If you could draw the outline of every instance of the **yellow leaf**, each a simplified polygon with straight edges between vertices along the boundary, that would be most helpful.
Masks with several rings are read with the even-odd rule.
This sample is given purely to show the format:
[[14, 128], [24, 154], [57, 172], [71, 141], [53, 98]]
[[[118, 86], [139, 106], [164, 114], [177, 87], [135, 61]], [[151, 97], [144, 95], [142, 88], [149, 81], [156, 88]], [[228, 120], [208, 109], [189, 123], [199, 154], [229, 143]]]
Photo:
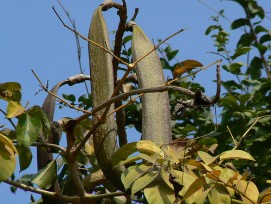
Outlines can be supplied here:
[[186, 60], [184, 61], [179, 63], [175, 65], [174, 72], [174, 78], [181, 76], [182, 74], [193, 69], [198, 67], [202, 67], [203, 66], [200, 62], [193, 60]]
[[253, 203], [257, 203], [257, 202], [259, 196], [259, 192], [257, 187], [253, 182], [249, 181], [240, 180], [236, 182], [237, 189], [241, 192], [245, 194], [245, 196], [241, 195], [243, 202], [248, 204]]
[[6, 117], [8, 118], [12, 118], [17, 116], [21, 114], [26, 110], [24, 108], [19, 102], [15, 101], [9, 101], [7, 109], [7, 113]]
[[142, 140], [138, 142], [137, 141], [136, 147], [138, 151], [144, 153], [153, 155], [151, 154], [157, 154], [161, 156], [163, 159], [164, 157], [164, 152], [157, 146], [152, 142], [147, 140]]
[[207, 153], [202, 151], [198, 151], [198, 154], [199, 156], [203, 161], [206, 165], [208, 165], [214, 162], [218, 157], [219, 156], [213, 157]]
[[18, 155], [18, 152], [15, 146], [11, 140], [7, 137], [1, 134], [0, 135], [0, 142], [4, 143], [6, 145], [12, 150], [13, 150], [14, 153]]
[[242, 159], [255, 161], [255, 159], [248, 153], [244, 151], [240, 150], [228, 150], [230, 151], [226, 151], [221, 154], [220, 159], [220, 160], [233, 159]]

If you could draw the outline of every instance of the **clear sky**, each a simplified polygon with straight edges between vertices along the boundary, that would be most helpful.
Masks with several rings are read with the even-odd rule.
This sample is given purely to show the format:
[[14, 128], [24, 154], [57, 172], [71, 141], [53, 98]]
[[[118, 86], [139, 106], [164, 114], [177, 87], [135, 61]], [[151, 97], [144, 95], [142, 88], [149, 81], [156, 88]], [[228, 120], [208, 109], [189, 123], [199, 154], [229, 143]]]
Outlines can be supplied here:
[[[1, 2], [0, 11], [0, 25], [1, 29], [0, 38], [0, 83], [10, 81], [14, 81], [18, 82], [22, 85], [23, 105], [29, 100], [30, 106], [37, 105], [41, 105], [46, 95], [43, 91], [35, 95], [40, 89], [38, 82], [32, 74], [31, 69], [33, 69], [45, 84], [48, 79], [50, 88], [59, 81], [79, 73], [76, 46], [74, 34], [62, 26], [52, 10], [53, 5], [62, 17], [65, 22], [69, 22], [56, 0], [10, 0]], [[206, 65], [219, 59], [218, 56], [206, 53], [214, 50], [212, 38], [204, 35], [206, 28], [214, 23], [209, 16], [218, 15], [197, 0], [191, 0], [181, 1], [177, 0], [165, 1], [127, 0], [127, 4], [129, 9], [129, 18], [131, 18], [136, 7], [139, 7], [139, 13], [136, 20], [137, 24], [140, 25], [147, 35], [156, 42], [157, 39], [162, 39], [167, 37], [181, 28], [190, 28], [167, 42], [171, 45], [173, 49], [179, 49], [178, 60], [195, 59]], [[70, 13], [71, 17], [75, 19], [77, 28], [80, 33], [87, 36], [89, 26], [92, 14], [94, 10], [102, 1], [98, 0], [80, 1], [68, 0], [62, 0], [63, 5]], [[224, 9], [227, 17], [231, 20], [243, 16], [243, 12], [238, 5], [229, 1], [211, 0], [201, 0], [218, 11]], [[29, 203], [30, 194], [20, 190], [17, 191], [15, 196], [11, 193], [7, 184], [2, 183], [0, 186], [0, 200], [2, 204]], [[196, 79], [196, 82], [201, 82], [206, 88], [208, 95], [213, 96], [215, 91], [215, 86], [212, 80], [215, 80], [215, 66], [204, 72], [200, 72]], [[114, 8], [104, 14], [110, 31], [116, 30], [118, 17]], [[81, 40], [82, 52], [82, 64], [86, 74], [88, 74], [88, 60], [87, 43]], [[80, 85], [69, 89], [61, 89], [61, 93], [72, 93], [81, 94], [85, 93], [84, 86]], [[58, 111], [55, 120], [57, 120], [65, 116], [73, 116], [78, 113], [66, 109]], [[25, 173], [32, 173], [36, 172], [36, 161], [33, 157], [32, 167], [28, 170], [19, 174], [16, 170], [16, 178]], [[259, 0], [260, 5], [270, 7], [266, 0]], [[2, 115], [0, 115], [0, 125], [7, 123]], [[0, 100], [0, 108], [5, 109], [6, 103]], [[222, 23], [229, 27], [230, 23], [222, 20]], [[227, 76], [222, 74], [222, 78]]]

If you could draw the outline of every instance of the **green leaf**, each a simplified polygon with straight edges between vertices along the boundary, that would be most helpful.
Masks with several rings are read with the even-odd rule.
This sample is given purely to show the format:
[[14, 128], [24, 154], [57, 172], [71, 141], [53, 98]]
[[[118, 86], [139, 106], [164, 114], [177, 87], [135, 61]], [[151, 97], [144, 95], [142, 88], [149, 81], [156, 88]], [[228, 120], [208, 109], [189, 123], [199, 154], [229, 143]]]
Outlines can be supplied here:
[[240, 56], [245, 54], [252, 49], [250, 47], [242, 46], [243, 47], [239, 47], [235, 50], [235, 54], [232, 56], [231, 57], [233, 60]]
[[257, 25], [255, 28], [255, 32], [258, 34], [261, 32], [268, 32], [268, 30], [264, 27], [261, 25]]
[[261, 36], [259, 42], [261, 44], [265, 43], [266, 42], [271, 41], [271, 35], [270, 34], [266, 34], [266, 35]]
[[38, 119], [36, 120], [40, 120], [42, 127], [42, 132], [46, 139], [49, 135], [51, 130], [51, 127], [49, 119], [46, 113], [38, 106], [34, 106], [32, 107], [27, 111], [29, 115], [33, 116], [31, 117]]
[[243, 18], [240, 18], [232, 22], [231, 27], [232, 31], [233, 30], [246, 25], [249, 25], [249, 21], [248, 20]]
[[40, 170], [36, 176], [33, 180], [32, 183], [33, 183], [37, 184], [40, 188], [45, 189], [51, 188], [52, 184], [56, 178], [57, 174], [57, 165], [55, 160], [53, 161], [51, 161], [47, 166]]
[[62, 94], [63, 98], [73, 103], [75, 102], [76, 98], [74, 94]]
[[23, 113], [25, 114], [20, 115], [16, 129], [17, 140], [20, 145], [27, 147], [29, 146], [37, 140], [41, 131], [42, 127], [41, 122], [39, 118], [36, 118], [27, 113]]
[[228, 66], [224, 66], [222, 67], [228, 71], [233, 74], [237, 74], [237, 75], [241, 73], [241, 68], [243, 65], [243, 63], [241, 62], [237, 62], [233, 63]]
[[8, 103], [7, 109], [7, 113], [6, 117], [9, 118], [11, 118], [16, 117], [20, 115], [25, 111], [24, 107], [19, 103], [21, 102], [15, 101], [10, 100]]
[[142, 176], [137, 179], [132, 185], [131, 189], [132, 191], [131, 190], [131, 195], [133, 195], [137, 192], [143, 189], [156, 179], [159, 174], [159, 171], [149, 171]]
[[216, 25], [211, 25], [213, 26], [210, 26], [206, 29], [205, 34], [205, 35], [209, 35], [211, 31], [218, 29], [220, 29], [220, 26]]
[[173, 190], [161, 180], [154, 182], [146, 188], [144, 190], [144, 194], [149, 204], [156, 204], [161, 203], [166, 204], [170, 204], [174, 203], [175, 198]]
[[239, 40], [237, 44], [237, 47], [246, 46], [251, 46], [253, 41], [255, 40], [253, 39], [255, 39], [253, 34], [251, 33], [246, 33], [242, 35]]
[[258, 57], [256, 56], [251, 60], [250, 65], [248, 69], [248, 73], [250, 74], [252, 80], [258, 80], [261, 76], [261, 70], [263, 66], [262, 64], [262, 60]]
[[248, 153], [244, 151], [240, 150], [231, 150], [223, 152], [220, 156], [220, 160], [223, 161], [221, 160], [234, 159], [242, 159], [255, 161], [255, 159]]
[[2, 137], [3, 137], [1, 134], [0, 137], [2, 138], [0, 141], [0, 182], [5, 180], [9, 178], [13, 173], [15, 171], [16, 163], [16, 158], [14, 152], [14, 151], [10, 146], [3, 142]]
[[32, 153], [29, 147], [25, 147], [18, 145], [16, 145], [17, 151], [18, 149], [19, 158], [20, 168], [20, 172], [22, 172], [24, 170], [28, 168], [31, 163], [32, 159]]

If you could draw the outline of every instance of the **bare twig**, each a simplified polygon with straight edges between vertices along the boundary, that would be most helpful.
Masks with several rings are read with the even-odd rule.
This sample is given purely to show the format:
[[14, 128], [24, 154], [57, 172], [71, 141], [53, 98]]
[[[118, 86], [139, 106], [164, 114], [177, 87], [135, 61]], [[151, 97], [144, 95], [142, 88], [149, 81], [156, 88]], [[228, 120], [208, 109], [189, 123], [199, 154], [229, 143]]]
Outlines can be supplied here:
[[49, 143], [34, 143], [30, 146], [43, 147], [49, 147], [57, 149], [62, 152], [64, 152], [67, 150], [61, 146], [55, 144]]
[[112, 197], [125, 195], [125, 193], [121, 192], [117, 192], [102, 194], [97, 195], [87, 194], [83, 197], [75, 196], [68, 196], [54, 192], [52, 192], [38, 188], [33, 187], [17, 182], [13, 181], [8, 179], [9, 180], [5, 180], [4, 182], [12, 186], [14, 186], [24, 190], [39, 194], [49, 196], [47, 197], [52, 197], [68, 202], [77, 203], [81, 201], [83, 199], [87, 201], [105, 198], [109, 198]]
[[[63, 103], [67, 105], [69, 107], [76, 110], [86, 113], [86, 114], [90, 112], [88, 111], [83, 109], [77, 108], [78, 107], [72, 105], [68, 102], [62, 98], [48, 90], [49, 89], [45, 86], [44, 85], [39, 78], [33, 69], [31, 70], [34, 75], [40, 84], [40, 85], [44, 91], [50, 94], [55, 97]], [[65, 84], [69, 84], [70, 82], [71, 81], [67, 80], [66, 79]]]
[[227, 125], [227, 128], [230, 134], [235, 146], [237, 146], [236, 140], [235, 140], [233, 135], [229, 127]]
[[[6, 118], [11, 124], [15, 130], [16, 126], [13, 122], [11, 118]], [[6, 112], [1, 109], [0, 108], [0, 112], [2, 112], [6, 117]]]
[[[78, 61], [79, 65], [80, 73], [83, 74], [83, 70], [81, 60], [81, 47], [79, 38], [77, 33], [76, 26], [74, 18], [73, 20], [72, 20], [69, 13], [65, 8], [61, 2], [60, 0], [57, 0], [59, 5], [60, 5], [64, 12], [68, 18], [73, 27], [73, 28], [76, 32], [74, 33], [75, 35], [76, 43], [77, 47], [77, 51]], [[84, 83], [86, 90], [88, 97], [89, 95], [89, 90], [87, 85], [85, 81]]]
[[117, 58], [118, 62], [119, 61], [128, 67], [130, 66], [129, 64], [124, 61], [120, 58], [116, 56], [109, 50], [105, 48], [101, 45], [91, 40], [90, 40], [86, 37], [81, 34], [77, 31], [76, 31], [72, 28], [70, 27], [66, 24], [64, 22], [61, 18], [53, 6], [52, 8], [58, 18], [61, 22], [64, 27], [68, 29], [74, 33], [75, 33], [81, 38], [84, 40], [85, 40], [93, 44], [101, 49], [112, 56], [112, 57]]

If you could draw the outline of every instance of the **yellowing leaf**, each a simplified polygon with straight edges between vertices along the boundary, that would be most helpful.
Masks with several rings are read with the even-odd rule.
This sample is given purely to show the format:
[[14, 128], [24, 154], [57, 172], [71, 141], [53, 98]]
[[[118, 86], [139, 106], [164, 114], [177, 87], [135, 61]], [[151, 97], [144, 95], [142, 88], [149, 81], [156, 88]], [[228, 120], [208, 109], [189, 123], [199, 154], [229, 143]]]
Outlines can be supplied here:
[[7, 109], [7, 113], [6, 117], [8, 118], [12, 118], [17, 116], [21, 114], [25, 111], [24, 107], [19, 103], [21, 102], [13, 101], [9, 101]]
[[11, 176], [15, 169], [16, 165], [16, 160], [14, 152], [10, 147], [10, 146], [5, 143], [4, 144], [1, 140], [0, 142], [0, 182], [5, 180], [7, 179]]
[[148, 140], [142, 140], [138, 142], [137, 141], [136, 149], [137, 147], [138, 151], [144, 153], [153, 155], [151, 154], [157, 154], [161, 156], [163, 158], [164, 158], [164, 154], [162, 150], [152, 142]]
[[199, 67], [203, 67], [203, 66], [200, 62], [193, 60], [186, 60], [184, 61], [179, 63], [175, 66], [174, 71], [174, 78], [181, 76], [182, 74], [195, 68]]
[[173, 190], [167, 186], [164, 182], [160, 180], [161, 181], [156, 181], [151, 184], [151, 185], [144, 189], [144, 194], [149, 204], [170, 204], [174, 203], [175, 198]]
[[213, 157], [207, 153], [202, 151], [198, 151], [198, 155], [203, 161], [206, 165], [208, 165], [214, 162], [218, 157], [219, 156]]
[[229, 193], [226, 188], [226, 187], [221, 184], [215, 184], [215, 186], [213, 187], [208, 195], [208, 196], [210, 203], [217, 204], [215, 203], [224, 204], [230, 204], [231, 202], [231, 198]]
[[53, 161], [51, 161], [45, 168], [41, 169], [33, 180], [32, 182], [36, 184], [41, 188], [46, 189], [50, 188], [53, 182], [56, 178], [57, 174], [57, 165], [55, 160]]
[[198, 178], [197, 178], [189, 187], [185, 193], [183, 197], [184, 200], [191, 196], [196, 192], [201, 189], [203, 189], [204, 185], [206, 185], [206, 182], [204, 177], [202, 176]]
[[159, 174], [159, 171], [150, 171], [146, 173], [142, 176], [137, 179], [132, 185], [131, 190], [132, 188], [131, 195], [133, 195], [137, 192], [141, 190], [147, 186], [153, 181], [154, 181]]
[[255, 159], [248, 153], [244, 151], [240, 150], [231, 150], [223, 152], [220, 156], [220, 160], [223, 161], [221, 160], [232, 159], [242, 159], [255, 161]]
[[242, 198], [243, 202], [248, 204], [253, 203], [257, 203], [258, 197], [259, 197], [259, 193], [258, 189], [254, 183], [250, 181], [249, 181], [240, 180], [236, 182], [236, 185], [238, 190], [246, 195], [246, 197], [241, 194], [240, 195]]
[[125, 170], [121, 176], [121, 179], [124, 186], [126, 190], [131, 187], [132, 184], [140, 177], [144, 174], [151, 168], [152, 168], [152, 165], [141, 164], [141, 165], [134, 167], [136, 166], [132, 166]]
[[5, 144], [6, 145], [11, 149], [12, 149], [15, 154], [18, 154], [18, 152], [15, 146], [11, 140], [7, 137], [3, 135], [0, 133], [0, 142]]

